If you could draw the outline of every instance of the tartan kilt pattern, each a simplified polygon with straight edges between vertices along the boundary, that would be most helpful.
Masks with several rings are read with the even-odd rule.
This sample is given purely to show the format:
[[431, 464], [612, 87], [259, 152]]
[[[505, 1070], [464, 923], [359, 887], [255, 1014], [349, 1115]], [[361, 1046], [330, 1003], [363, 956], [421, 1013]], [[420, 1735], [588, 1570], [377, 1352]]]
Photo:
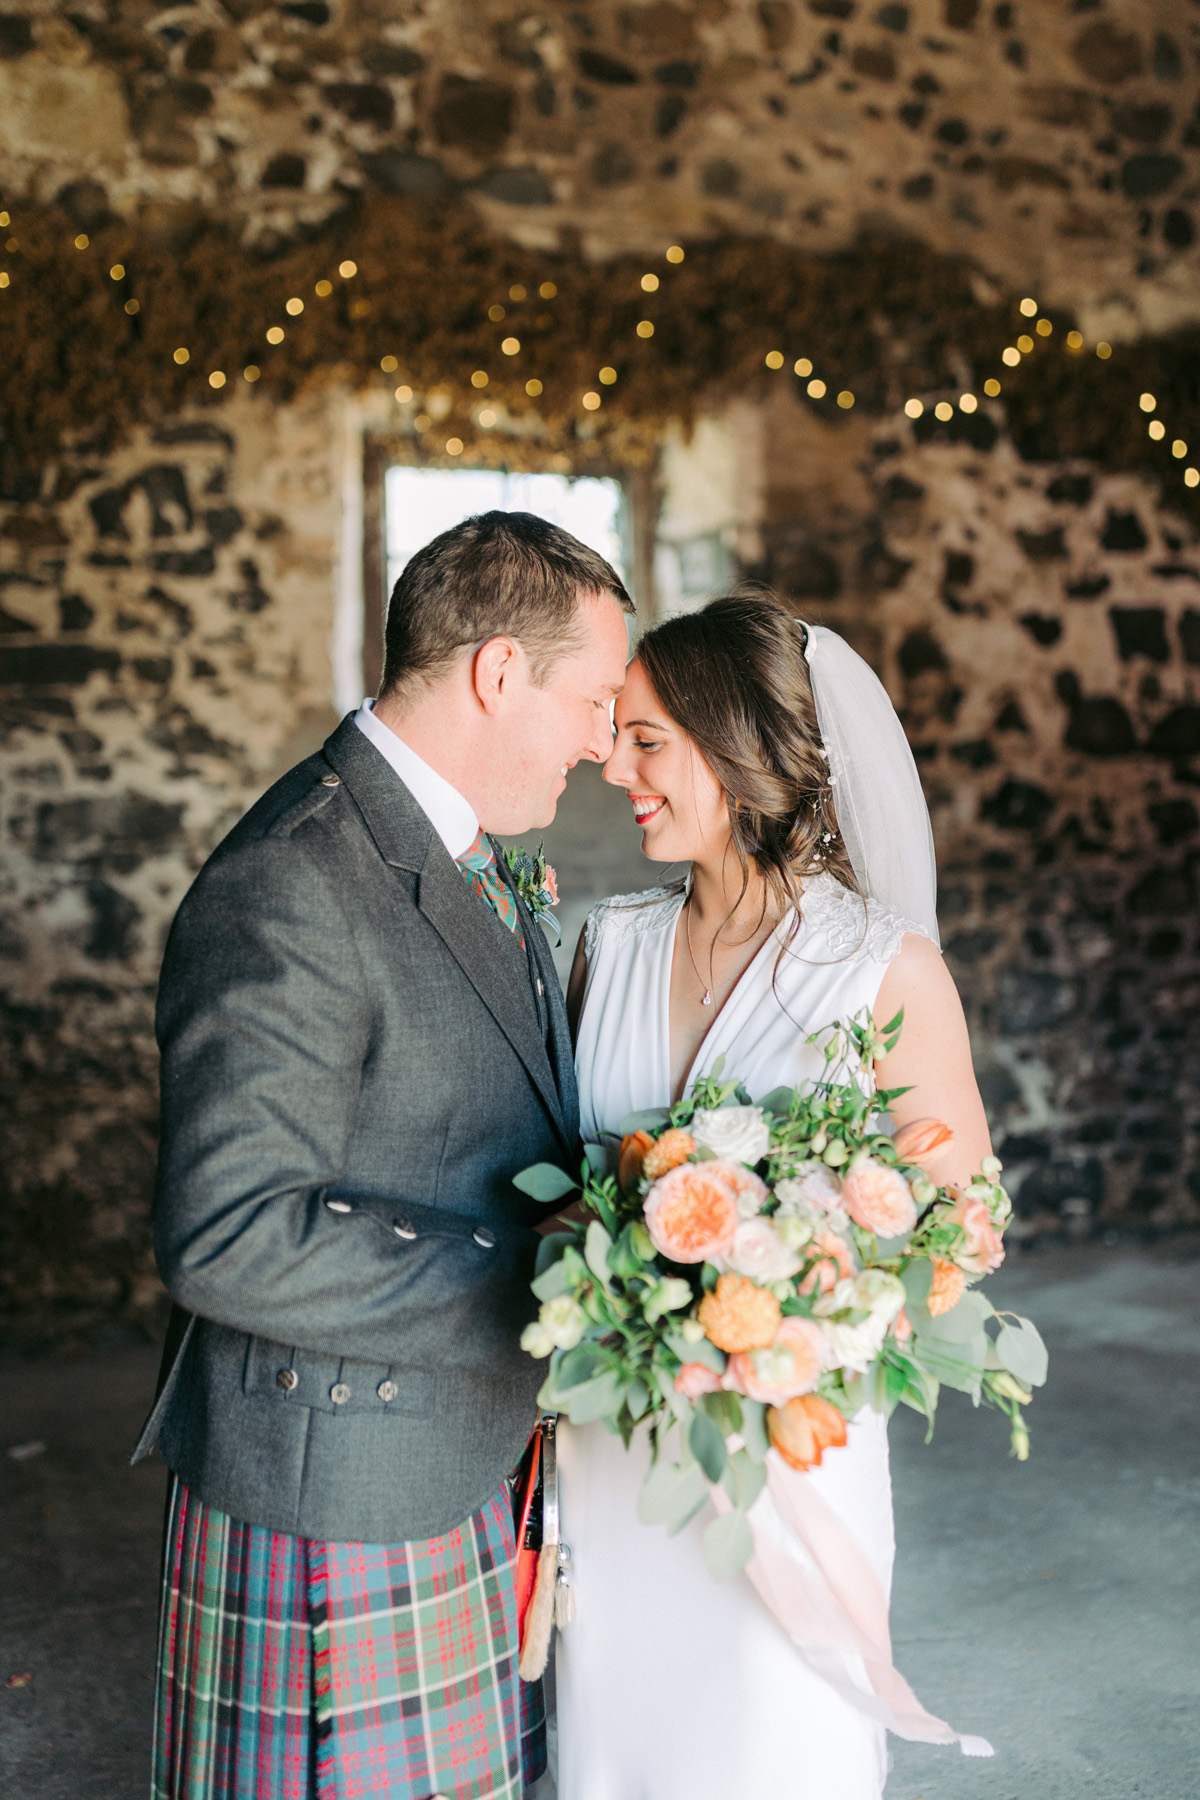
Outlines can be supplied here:
[[517, 1800], [546, 1768], [545, 1719], [541, 1684], [519, 1681], [515, 1583], [516, 1544], [507, 1483], [464, 1524], [433, 1540], [395, 1545], [316, 1542], [235, 1521], [197, 1498], [173, 1476], [167, 1511], [151, 1795], [154, 1800], [418, 1800], [441, 1794], [459, 1800]]

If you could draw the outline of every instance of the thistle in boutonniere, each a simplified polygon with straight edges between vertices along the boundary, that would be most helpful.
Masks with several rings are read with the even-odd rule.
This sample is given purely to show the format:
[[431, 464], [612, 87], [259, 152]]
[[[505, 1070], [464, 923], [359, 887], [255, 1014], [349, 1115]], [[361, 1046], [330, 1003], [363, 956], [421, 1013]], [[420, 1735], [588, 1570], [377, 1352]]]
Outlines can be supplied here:
[[543, 846], [539, 845], [536, 855], [532, 856], [521, 846], [505, 851], [506, 859], [517, 890], [535, 919], [548, 925], [554, 932], [556, 945], [562, 944], [561, 930], [551, 911], [559, 901], [556, 872], [545, 857]]

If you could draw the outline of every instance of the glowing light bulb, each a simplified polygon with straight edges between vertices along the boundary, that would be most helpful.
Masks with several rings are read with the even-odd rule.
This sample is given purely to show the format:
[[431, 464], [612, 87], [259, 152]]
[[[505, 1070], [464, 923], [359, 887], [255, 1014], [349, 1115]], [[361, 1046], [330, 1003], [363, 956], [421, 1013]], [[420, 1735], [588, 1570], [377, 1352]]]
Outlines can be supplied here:
[[208, 377], [209, 384], [212, 388], [218, 390], [224, 387], [227, 378], [224, 372], [220, 370], [213, 370]]
[[173, 353], [173, 359], [176, 364], [182, 366], [186, 364], [190, 358], [190, 351], [185, 347], [177, 347]]
[[487, 372], [483, 370], [475, 370], [471, 376], [471, 384], [476, 388], [483, 388], [488, 385], [489, 377]]
[[346, 259], [339, 263], [338, 270], [339, 275], [344, 279], [348, 280], [354, 278], [358, 271], [358, 266], [352, 259]]
[[515, 337], [510, 336], [503, 339], [500, 347], [504, 355], [510, 356], [514, 356], [518, 354], [520, 350], [520, 341]]
[[648, 292], [656, 292], [661, 284], [658, 275], [649, 271], [641, 277], [640, 285], [643, 291]]
[[922, 416], [924, 412], [924, 403], [918, 398], [913, 397], [906, 401], [904, 408], [906, 416], [914, 420]]
[[636, 327], [636, 333], [640, 338], [647, 339], [653, 336], [655, 328], [653, 322], [646, 320], [640, 320]]
[[601, 404], [601, 398], [600, 394], [594, 391], [588, 391], [582, 397], [582, 404], [585, 409], [593, 411], [599, 408]]
[[855, 402], [855, 397], [852, 391], [848, 390], [841, 390], [837, 395], [837, 405], [844, 410], [848, 410], [854, 406]]
[[665, 252], [666, 260], [673, 264], [680, 264], [685, 258], [685, 251], [683, 247], [676, 245], [670, 245]]
[[767, 367], [773, 370], [777, 370], [783, 367], [785, 359], [782, 353], [776, 349], [767, 353], [764, 360]]

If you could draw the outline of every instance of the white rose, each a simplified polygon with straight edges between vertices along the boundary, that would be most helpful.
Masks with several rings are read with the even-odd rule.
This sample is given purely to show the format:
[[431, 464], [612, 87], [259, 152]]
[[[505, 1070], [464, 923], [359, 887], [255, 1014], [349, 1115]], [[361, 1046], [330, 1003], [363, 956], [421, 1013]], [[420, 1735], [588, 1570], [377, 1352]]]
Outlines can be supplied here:
[[815, 1162], [802, 1166], [798, 1174], [779, 1181], [774, 1189], [781, 1211], [801, 1216], [813, 1209], [826, 1213], [838, 1212], [841, 1206], [841, 1184], [837, 1177], [824, 1163]]
[[742, 1163], [752, 1167], [767, 1154], [770, 1143], [770, 1132], [761, 1107], [737, 1106], [697, 1111], [690, 1130], [696, 1143], [709, 1149], [719, 1158]]
[[586, 1316], [580, 1304], [569, 1295], [561, 1295], [542, 1304], [539, 1313], [539, 1323], [549, 1336], [554, 1347], [568, 1351], [579, 1343], [587, 1323]]
[[[831, 1292], [814, 1303], [814, 1313], [822, 1317], [826, 1343], [825, 1368], [844, 1368], [862, 1374], [879, 1354], [888, 1330], [904, 1304], [905, 1291], [899, 1279], [885, 1270], [867, 1269], [854, 1276], [840, 1279]], [[869, 1317], [856, 1323], [837, 1320], [837, 1313], [865, 1312]]]
[[783, 1281], [799, 1272], [802, 1260], [784, 1242], [768, 1219], [760, 1217], [743, 1222], [737, 1229], [732, 1243], [723, 1260], [737, 1273], [749, 1277], [764, 1286]]
[[811, 1241], [815, 1234], [815, 1226], [811, 1219], [792, 1214], [781, 1213], [776, 1215], [772, 1221], [775, 1230], [788, 1250], [797, 1251], [804, 1249]]

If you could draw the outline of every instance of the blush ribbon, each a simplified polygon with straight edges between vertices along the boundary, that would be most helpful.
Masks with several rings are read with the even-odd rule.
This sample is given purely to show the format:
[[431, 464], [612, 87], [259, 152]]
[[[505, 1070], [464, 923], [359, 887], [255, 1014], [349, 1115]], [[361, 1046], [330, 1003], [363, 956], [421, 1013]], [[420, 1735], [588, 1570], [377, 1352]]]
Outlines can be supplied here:
[[[803, 1472], [791, 1469], [773, 1449], [767, 1454], [768, 1485], [748, 1513], [755, 1553], [744, 1571], [805, 1662], [857, 1709], [904, 1740], [936, 1744], [958, 1744], [965, 1756], [990, 1757], [995, 1753], [986, 1738], [961, 1734], [925, 1710], [893, 1662], [886, 1594], [861, 1546]], [[728, 1513], [732, 1503], [721, 1485], [709, 1489], [717, 1513]]]

